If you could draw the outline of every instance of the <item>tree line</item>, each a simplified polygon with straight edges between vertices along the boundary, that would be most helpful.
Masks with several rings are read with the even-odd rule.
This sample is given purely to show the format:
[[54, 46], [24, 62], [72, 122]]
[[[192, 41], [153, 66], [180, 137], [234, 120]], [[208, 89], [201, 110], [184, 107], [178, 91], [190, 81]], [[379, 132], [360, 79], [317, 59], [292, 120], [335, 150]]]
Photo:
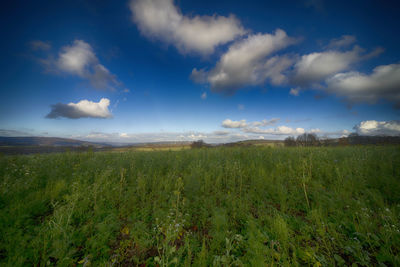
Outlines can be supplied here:
[[344, 137], [333, 139], [320, 139], [316, 134], [312, 133], [304, 133], [296, 138], [292, 136], [287, 137], [284, 141], [284, 145], [289, 147], [292, 146], [334, 146], [341, 145], [339, 146], [354, 145], [366, 145], [370, 144], [377, 145], [396, 144], [400, 144], [400, 136], [367, 136], [359, 135], [355, 133], [350, 134], [348, 137]]

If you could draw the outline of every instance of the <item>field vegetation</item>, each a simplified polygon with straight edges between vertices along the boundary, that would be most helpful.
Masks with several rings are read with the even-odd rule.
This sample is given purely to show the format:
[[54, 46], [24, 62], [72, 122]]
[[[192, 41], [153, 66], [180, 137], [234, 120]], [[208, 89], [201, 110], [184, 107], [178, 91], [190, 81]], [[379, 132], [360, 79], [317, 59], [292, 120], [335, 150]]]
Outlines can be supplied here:
[[185, 149], [177, 151], [75, 152], [0, 157], [0, 266], [314, 266], [400, 266], [400, 150], [398, 146], [355, 146], [350, 147], [228, 147]]

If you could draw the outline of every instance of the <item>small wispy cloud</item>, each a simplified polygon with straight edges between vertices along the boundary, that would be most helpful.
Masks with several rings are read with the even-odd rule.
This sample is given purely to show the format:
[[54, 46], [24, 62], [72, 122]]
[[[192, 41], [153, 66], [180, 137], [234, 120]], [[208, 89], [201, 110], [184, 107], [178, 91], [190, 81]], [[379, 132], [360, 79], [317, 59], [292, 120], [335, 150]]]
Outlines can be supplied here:
[[242, 128], [247, 127], [248, 123], [247, 125], [246, 120], [234, 121], [230, 120], [232, 119], [227, 119], [222, 122], [222, 127], [227, 128]]
[[335, 48], [335, 49], [349, 46], [356, 42], [356, 37], [352, 35], [344, 35], [339, 38], [332, 39], [327, 46], [327, 48]]
[[52, 47], [50, 43], [49, 42], [45, 42], [40, 40], [34, 40], [30, 42], [29, 43], [29, 44], [32, 50], [37, 51], [47, 51], [51, 49]]
[[[82, 40], [75, 40], [72, 44], [62, 47], [56, 58], [54, 55], [49, 54], [47, 58], [42, 58], [38, 61], [44, 66], [46, 71], [50, 73], [59, 73], [77, 76], [88, 81], [93, 88], [100, 90], [114, 90], [117, 85], [118, 87], [121, 83], [117, 80], [116, 75], [112, 74], [103, 64], [101, 64], [91, 45]], [[49, 50], [47, 43], [40, 41], [34, 41], [31, 45], [37, 49], [44, 50]]]
[[299, 94], [300, 88], [291, 88], [289, 94], [295, 96], [299, 96]]
[[286, 126], [279, 126], [275, 128], [265, 129], [261, 129], [258, 127], [256, 127], [246, 128], [242, 130], [247, 133], [260, 134], [280, 135], [299, 135], [305, 133], [305, 129], [303, 128], [293, 128]]
[[269, 120], [267, 120], [265, 119], [261, 121], [247, 122], [246, 120], [234, 121], [230, 119], [227, 119], [222, 122], [222, 127], [227, 128], [237, 128], [256, 127], [262, 127], [275, 124], [281, 119], [277, 118], [273, 118]]

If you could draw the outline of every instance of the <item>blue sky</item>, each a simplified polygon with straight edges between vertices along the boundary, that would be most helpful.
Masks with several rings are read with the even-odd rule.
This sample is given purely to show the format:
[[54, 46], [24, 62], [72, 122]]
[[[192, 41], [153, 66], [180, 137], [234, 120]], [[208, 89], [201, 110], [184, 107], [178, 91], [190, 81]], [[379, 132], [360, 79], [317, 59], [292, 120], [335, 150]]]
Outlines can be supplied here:
[[3, 5], [1, 12], [1, 50], [0, 135], [30, 135], [67, 137], [96, 141], [141, 142], [176, 140], [188, 141], [202, 139], [211, 142], [223, 142], [247, 139], [281, 139], [306, 132], [314, 132], [322, 136], [338, 137], [355, 131], [361, 134], [383, 134], [398, 135], [400, 131], [400, 56], [398, 50], [400, 43], [398, 14], [400, 10], [397, 1], [332, 1], [316, 0], [282, 1], [190, 1], [155, 0], [106, 1], [71, 0], [67, 1], [11, 1]]

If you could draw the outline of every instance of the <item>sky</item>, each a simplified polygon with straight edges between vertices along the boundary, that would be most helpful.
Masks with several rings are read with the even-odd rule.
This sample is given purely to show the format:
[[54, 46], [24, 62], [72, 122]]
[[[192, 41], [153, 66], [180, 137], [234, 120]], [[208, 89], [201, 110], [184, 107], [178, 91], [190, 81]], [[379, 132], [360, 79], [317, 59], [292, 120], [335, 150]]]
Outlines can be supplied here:
[[2, 40], [0, 44], [0, 136], [53, 136], [92, 141], [129, 142], [191, 141], [201, 139], [212, 144], [250, 139], [280, 139], [305, 133], [314, 133], [322, 137], [341, 137], [354, 132], [364, 135], [400, 135], [400, 41], [399, 26], [400, 3], [395, 1], [354, 0], [350, 1], [306, 0], [243, 1], [223, 0], [135, 0], [113, 1], [109, 0], [29, 1], [16, 0], [3, 3], [0, 14]]

